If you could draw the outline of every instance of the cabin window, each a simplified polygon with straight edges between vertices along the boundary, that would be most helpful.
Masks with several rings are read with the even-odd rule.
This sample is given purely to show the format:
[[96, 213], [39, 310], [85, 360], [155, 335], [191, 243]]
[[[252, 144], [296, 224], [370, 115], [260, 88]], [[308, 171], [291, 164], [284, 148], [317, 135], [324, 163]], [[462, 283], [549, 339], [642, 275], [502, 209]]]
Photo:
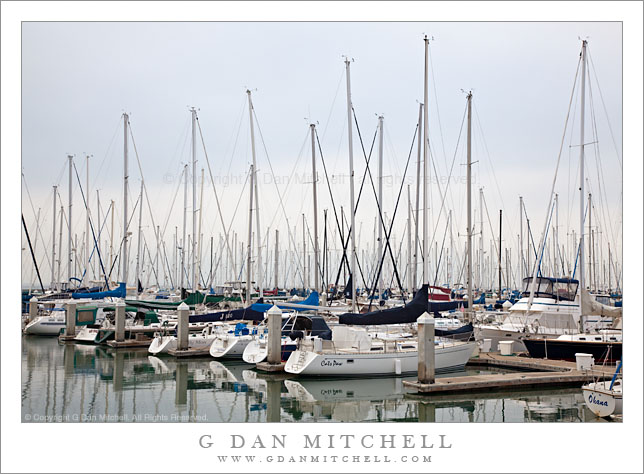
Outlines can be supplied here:
[[354, 360], [353, 359], [349, 359], [348, 358], [347, 363], [350, 364], [354, 363]]
[[95, 318], [94, 315], [94, 310], [81, 310], [77, 311], [77, 323], [84, 323], [93, 322]]
[[610, 337], [611, 342], [612, 341], [616, 341], [616, 338], [614, 337]]
[[579, 340], [585, 341], [587, 339], [584, 337], [580, 337]]

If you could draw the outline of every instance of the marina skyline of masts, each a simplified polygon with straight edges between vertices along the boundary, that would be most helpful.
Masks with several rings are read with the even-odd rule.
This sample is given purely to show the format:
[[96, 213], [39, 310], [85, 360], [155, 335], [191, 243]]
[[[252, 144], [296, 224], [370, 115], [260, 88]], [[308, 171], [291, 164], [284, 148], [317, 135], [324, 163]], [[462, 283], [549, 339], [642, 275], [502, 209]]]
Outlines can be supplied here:
[[[418, 149], [417, 171], [420, 167], [421, 151], [423, 155], [423, 205], [411, 209], [412, 218], [408, 224], [401, 218], [395, 222], [394, 231], [390, 236], [395, 248], [394, 253], [399, 267], [404, 268], [403, 273], [407, 278], [411, 273], [412, 279], [404, 278], [407, 286], [413, 289], [418, 283], [418, 279], [412, 275], [417, 272], [418, 264], [423, 265], [423, 279], [431, 283], [451, 280], [455, 283], [464, 284], [462, 267], [464, 262], [462, 233], [457, 232], [456, 251], [451, 249], [451, 225], [459, 226], [462, 219], [462, 211], [451, 204], [444, 214], [452, 216], [447, 219], [438, 217], [438, 203], [433, 209], [425, 203], [431, 198], [431, 189], [438, 193], [437, 187], [429, 185], [429, 171], [432, 165], [429, 138], [424, 134], [419, 140]], [[122, 235], [107, 224], [103, 230], [98, 186], [92, 185], [96, 188], [96, 213], [92, 212], [93, 205], [90, 201], [90, 184], [89, 154], [85, 154], [85, 182], [86, 210], [85, 214], [75, 212], [76, 220], [72, 219], [73, 201], [78, 201], [80, 195], [73, 192], [73, 188], [82, 184], [72, 182], [73, 155], [68, 155], [69, 165], [69, 202], [67, 215], [61, 211], [60, 226], [66, 224], [68, 229], [67, 249], [68, 263], [67, 278], [84, 276], [83, 281], [86, 285], [92, 277], [96, 280], [100, 279], [96, 253], [100, 254], [100, 247], [104, 242], [105, 248], [110, 247], [110, 258], [106, 269], [108, 273], [112, 270], [110, 280], [127, 279], [129, 284], [137, 284], [139, 270], [134, 282], [129, 276], [135, 261], [128, 258], [132, 244], [128, 229], [132, 222], [135, 209], [129, 210], [134, 199], [129, 197], [128, 186], [129, 172], [127, 168], [128, 154], [128, 135], [132, 133], [129, 124], [129, 115], [124, 113], [124, 150], [123, 197], [122, 218], [123, 222]], [[197, 204], [196, 191], [196, 108], [191, 110], [192, 126], [192, 143], [191, 147], [193, 176], [189, 176], [188, 165], [184, 165], [183, 177], [187, 192], [187, 179], [193, 179], [192, 232], [188, 233], [184, 224], [184, 238], [175, 244], [163, 240], [159, 226], [144, 223], [151, 217], [142, 215], [142, 208], [138, 208], [138, 219], [141, 230], [140, 247], [138, 260], [142, 272], [152, 273], [165, 286], [169, 280], [175, 280], [174, 287], [178, 274], [183, 281], [184, 275], [187, 279], [184, 283], [193, 287], [207, 287], [210, 282], [221, 283], [222, 268], [227, 269], [224, 273], [231, 279], [236, 274], [238, 279], [243, 267], [232, 262], [220, 265], [212, 274], [218, 277], [204, 277], [205, 268], [212, 265], [203, 254], [204, 239], [212, 239], [213, 235], [220, 234], [227, 235], [229, 224], [211, 225], [215, 219], [211, 216], [207, 216], [205, 198]], [[528, 227], [528, 238], [525, 239], [523, 220], [527, 212], [521, 195], [520, 202], [518, 245], [514, 245], [514, 234], [511, 243], [499, 242], [493, 231], [487, 239], [488, 229], [484, 230], [487, 225], [493, 223], [485, 222], [487, 204], [484, 204], [482, 190], [477, 211], [480, 216], [479, 229], [471, 228], [468, 233], [472, 232], [475, 236], [480, 234], [478, 255], [473, 256], [478, 263], [477, 287], [496, 288], [494, 274], [501, 270], [502, 280], [508, 282], [504, 286], [519, 285], [522, 276], [535, 268], [535, 239], [539, 238], [536, 234], [532, 236], [535, 220], [530, 219]], [[311, 245], [304, 243], [299, 251], [294, 244], [292, 252], [281, 252], [276, 247], [275, 254], [281, 253], [285, 263], [283, 267], [284, 281], [296, 285], [299, 279], [311, 282], [311, 286], [319, 288], [319, 278], [321, 274], [320, 260], [328, 259], [330, 266], [342, 258], [337, 230], [331, 229], [328, 250], [328, 255], [320, 255], [319, 240], [320, 231], [317, 218], [318, 208], [325, 210], [330, 208], [324, 204], [320, 205], [316, 184], [318, 180], [315, 166], [317, 157], [315, 137], [316, 131], [315, 124], [309, 124], [311, 136], [313, 186], [308, 187], [313, 190], [313, 225], [305, 214], [301, 236], [310, 241]], [[588, 206], [588, 221], [583, 230], [577, 237], [582, 238], [588, 234], [588, 245], [581, 246], [585, 256], [578, 262], [589, 268], [583, 277], [591, 288], [596, 289], [613, 286], [611, 280], [621, 276], [619, 257], [620, 252], [612, 247], [620, 244], [608, 233], [605, 220], [594, 222], [602, 216], [595, 213], [594, 195], [586, 203], [586, 196], [579, 207]], [[542, 270], [556, 276], [570, 276], [574, 266], [576, 241], [575, 230], [569, 223], [565, 223], [563, 231], [568, 230], [565, 241], [560, 231], [559, 216], [559, 197], [555, 194], [555, 224], [544, 242], [541, 260]], [[362, 230], [363, 223], [371, 221], [366, 215], [369, 211], [359, 209], [356, 216], [352, 211], [350, 217], [353, 222], [347, 226], [351, 231], [351, 244], [348, 249], [352, 261], [360, 259], [364, 268], [359, 271], [356, 265], [350, 272], [354, 275], [353, 284], [362, 287], [372, 285], [370, 273], [374, 267], [377, 253], [382, 254], [383, 237], [382, 226], [376, 218], [375, 230], [377, 230], [377, 248], [370, 248]], [[253, 195], [256, 220], [253, 224], [258, 230], [250, 235], [257, 249], [255, 264], [258, 278], [249, 281], [256, 280], [261, 289], [268, 286], [261, 283], [260, 276], [269, 274], [269, 269], [274, 268], [268, 249], [268, 238], [263, 230], [259, 231], [259, 201], [258, 184], [264, 180], [266, 175], [258, 176], [259, 166], [254, 166], [253, 171]], [[55, 272], [57, 257], [60, 262], [62, 252], [57, 253], [56, 244], [61, 245], [63, 238], [56, 239], [56, 227], [58, 223], [58, 196], [54, 196], [52, 205], [43, 206], [44, 209], [52, 209], [52, 235], [50, 240], [52, 248], [41, 239], [37, 250], [42, 261], [42, 254], [51, 252], [51, 265], [52, 284], [61, 284], [61, 278]], [[383, 224], [389, 225], [391, 218], [384, 210], [391, 201], [384, 196], [384, 172], [381, 164], [385, 146], [385, 136], [382, 114], [378, 114], [378, 133], [378, 183], [377, 202], [382, 211]], [[411, 251], [402, 245], [398, 246], [395, 242], [402, 243], [401, 236], [405, 236], [406, 229], [419, 226], [419, 207], [423, 213], [423, 245], [413, 245]], [[352, 133], [353, 119], [357, 120], [351, 99], [349, 74], [347, 74], [347, 114], [348, 134]], [[180, 245], [182, 262], [179, 271], [175, 262], [172, 269], [166, 268], [163, 262], [165, 253], [174, 254]], [[439, 247], [442, 223], [450, 225], [450, 248], [449, 253]], [[387, 262], [383, 273], [378, 280], [378, 290], [393, 286], [390, 279], [391, 265]], [[419, 104], [419, 129], [424, 132], [428, 129], [428, 107]], [[268, 191], [262, 203], [262, 207], [266, 206], [264, 213], [270, 221], [272, 210]], [[249, 129], [254, 136], [254, 112], [249, 92]], [[268, 227], [268, 231], [284, 229], [283, 224], [274, 220]], [[36, 217], [36, 229], [41, 228], [48, 212], [44, 210], [42, 218]], [[214, 250], [216, 267], [218, 258], [217, 254], [222, 252], [223, 239], [220, 235], [219, 248]], [[80, 229], [78, 222], [81, 217], [85, 218], [85, 232], [73, 233]], [[357, 170], [350, 165], [350, 183], [352, 188]], [[304, 199], [300, 199], [302, 206], [308, 206], [310, 191], [305, 191]], [[103, 216], [108, 216], [110, 212], [113, 219], [117, 210], [111, 204]], [[93, 243], [89, 234], [91, 227], [97, 230], [97, 241]], [[512, 217], [504, 208], [506, 216], [504, 224], [508, 222], [511, 233]], [[133, 204], [143, 206], [145, 190], [139, 193], [138, 203]], [[288, 262], [298, 251], [300, 256], [295, 262], [303, 262], [303, 264]], [[30, 217], [27, 212], [24, 218], [28, 221], [40, 213], [40, 208]], [[415, 264], [409, 261], [417, 261], [419, 250], [424, 257], [423, 261]], [[252, 135], [253, 161], [257, 164], [254, 147], [255, 139]], [[424, 218], [427, 212], [434, 212], [436, 219]], [[119, 249], [115, 254], [112, 247], [115, 238]], [[419, 201], [420, 185], [415, 189], [417, 201]], [[109, 200], [111, 193], [104, 192], [103, 200]], [[94, 173], [100, 173], [100, 167], [92, 165]], [[154, 245], [149, 239], [151, 230], [154, 235]], [[389, 166], [393, 160], [387, 151], [387, 158]], [[348, 59], [345, 59], [346, 72], [349, 73]], [[352, 156], [353, 136], [349, 143]], [[432, 233], [426, 231], [426, 227], [436, 230]], [[225, 256], [225, 262], [232, 260], [231, 256]], [[506, 265], [503, 265], [502, 258], [506, 254]], [[96, 226], [89, 225], [93, 221], [96, 216]], [[174, 274], [174, 278], [169, 278], [165, 273]], [[189, 207], [185, 199], [184, 212]], [[168, 252], [170, 246], [174, 246], [174, 252]], [[215, 174], [225, 175], [221, 169]], [[233, 259], [239, 258], [236, 250]], [[329, 268], [329, 273], [334, 273], [334, 268]], [[252, 260], [254, 251], [248, 255]], [[419, 150], [421, 139], [423, 149]], [[351, 204], [355, 210], [355, 201]], [[462, 193], [460, 186], [457, 192]], [[261, 280], [270, 281], [267, 277]], [[586, 74], [584, 68], [581, 75]], [[585, 186], [586, 180], [580, 184]], [[207, 195], [212, 193], [201, 191]], [[155, 215], [160, 211], [155, 209]], [[415, 244], [417, 239], [412, 237]], [[266, 259], [261, 258], [265, 253]], [[91, 255], [93, 260], [88, 262]], [[115, 261], [117, 266], [112, 268]], [[202, 170], [202, 184], [204, 179]], [[435, 280], [434, 275], [439, 275]], [[197, 229], [197, 218], [199, 225]]]

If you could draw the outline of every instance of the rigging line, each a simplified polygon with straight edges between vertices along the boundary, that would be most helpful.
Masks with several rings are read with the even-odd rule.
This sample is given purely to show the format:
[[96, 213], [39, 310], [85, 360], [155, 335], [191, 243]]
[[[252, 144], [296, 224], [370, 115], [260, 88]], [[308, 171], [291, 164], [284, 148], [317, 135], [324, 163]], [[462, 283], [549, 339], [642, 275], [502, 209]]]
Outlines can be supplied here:
[[[123, 243], [125, 239], [125, 235], [124, 235], [121, 240], [118, 246], [118, 251], [114, 257], [115, 257], [111, 267], [110, 266], [110, 271], [106, 278], [109, 281], [110, 278], [115, 265], [120, 262], [121, 255], [123, 246]], [[125, 234], [127, 233], [127, 228], [129, 228], [137, 207], [140, 203], [140, 194], [139, 194], [136, 201], [134, 205], [125, 230]], [[107, 214], [106, 217], [107, 220]]]
[[[228, 231], [226, 230], [222, 212], [212, 172], [206, 149], [202, 131], [198, 115], [197, 115], [195, 111], [195, 116], [199, 131], [200, 136], [207, 165], [211, 182], [213, 187], [213, 191], [215, 198], [218, 212], [223, 230], [226, 243], [226, 247], [228, 252], [228, 256], [232, 258], [232, 253], [229, 242]], [[201, 254], [199, 258], [201, 261]]]
[[120, 127], [120, 123], [122, 119], [122, 116], [119, 116], [119, 120], [118, 120], [111, 139], [109, 143], [94, 179], [92, 183], [92, 187], [96, 189], [100, 177], [107, 177], [108, 173], [103, 174], [101, 172], [106, 161], [113, 144], [115, 140]]
[[[150, 217], [152, 223], [153, 229], [156, 239], [157, 253], [159, 250], [159, 242], [163, 237], [163, 235], [159, 235], [154, 219], [148, 194], [147, 187], [145, 183], [144, 176], [137, 149], [133, 134], [133, 132], [130, 121], [128, 119], [128, 124], [133, 146], [141, 178]], [[157, 284], [158, 286], [158, 279]]]
[[611, 125], [608, 118], [608, 114], [599, 82], [597, 73], [590, 53], [590, 49], [587, 45], [587, 51], [591, 66], [594, 74], [598, 89], [600, 97], [601, 102], [607, 119], [607, 125], [608, 125], [612, 141], [615, 148], [616, 154], [621, 170], [623, 171], [622, 162]]
[[[409, 153], [403, 174], [403, 178], [399, 190], [388, 232], [382, 219], [380, 206], [378, 203], [378, 211], [384, 228], [386, 240], [386, 246], [382, 256], [380, 258], [379, 267], [373, 288], [371, 292], [371, 296], [375, 295], [376, 284], [380, 277], [387, 250], [388, 249], [392, 260], [394, 273], [398, 284], [402, 294], [403, 302], [405, 305], [405, 299], [403, 287], [399, 276], [395, 259], [390, 244], [390, 237], [392, 232], [395, 219], [405, 183], [404, 183], [414, 147], [416, 137], [419, 132], [419, 124], [417, 124], [414, 133]], [[376, 192], [373, 182], [370, 171], [369, 172], [369, 176], [375, 196]], [[371, 298], [369, 308], [371, 307]]]
[[27, 239], [32, 258], [40, 284], [43, 295], [45, 293], [44, 286], [43, 286], [37, 261], [32, 246], [30, 237], [28, 232], [23, 214], [21, 212], [21, 217], [23, 226]]
[[433, 66], [433, 63], [431, 49], [431, 47], [428, 43], [430, 70], [431, 68], [432, 79], [433, 79], [432, 83], [434, 95], [434, 99], [436, 106], [435, 110], [436, 110], [438, 122], [443, 154], [444, 159], [446, 158], [444, 140], [441, 121], [440, 116], [437, 91], [436, 86], [437, 81]]
[[448, 229], [449, 229], [450, 221], [451, 216], [448, 216], [444, 234], [442, 240], [441, 249], [438, 260], [436, 263], [436, 269], [435, 276], [433, 282], [433, 286], [436, 286], [438, 279], [439, 270], [440, 266], [440, 262], [442, 261], [442, 257], [444, 249], [445, 241]]
[[[288, 199], [288, 196], [292, 188], [288, 188], [293, 181], [293, 177], [300, 161], [303, 155], [303, 150], [307, 143], [310, 134], [309, 127], [307, 130], [304, 140], [302, 144], [295, 163], [293, 167], [290, 175], [286, 183], [284, 191], [284, 199]], [[279, 214], [279, 207], [275, 212], [271, 221], [268, 227], [272, 227], [275, 220]], [[302, 210], [304, 204], [302, 200], [300, 211]], [[281, 215], [280, 217], [280, 221], [278, 221], [278, 224], [281, 223]], [[273, 180], [276, 181], [274, 174], [273, 176]]]
[[[87, 217], [91, 228], [94, 243], [94, 247], [89, 257], [88, 262], [84, 264], [83, 279], [88, 270], [89, 263], [94, 252], [94, 250], [97, 250], [99, 261], [100, 266], [104, 276], [105, 276], [105, 270], [100, 252], [98, 249], [98, 245], [91, 216], [89, 213]], [[87, 204], [76, 165], [77, 164], [73, 163], [74, 170], [76, 175], [84, 205], [87, 210]], [[106, 288], [109, 288], [108, 280], [105, 277]], [[87, 254], [90, 250], [86, 249]], [[99, 236], [100, 239], [100, 233]]]
[[589, 81], [589, 90], [590, 108], [593, 127], [594, 141], [595, 159], [597, 164], [596, 169], [598, 181], [600, 208], [602, 212], [601, 215], [605, 221], [608, 221], [608, 227], [610, 231], [610, 236], [614, 242], [616, 241], [611, 220], [606, 218], [605, 209], [608, 205], [609, 200], [608, 199], [604, 177], [604, 173], [600, 156], [598, 133], [597, 130], [596, 116], [594, 112], [594, 104], [591, 84]]
[[[281, 194], [275, 178], [275, 174], [272, 165], [266, 146], [261, 129], [254, 106], [253, 105], [252, 109], [255, 119], [264, 150], [271, 173], [273, 177], [274, 184], [278, 195], [279, 201], [280, 206], [284, 214], [287, 226], [289, 237], [295, 248], [295, 242], [294, 238], [291, 233], [289, 220], [288, 219]], [[304, 281], [304, 272], [298, 260], [297, 265], [302, 277], [302, 281]]]
[[[483, 194], [483, 202], [486, 213], [488, 219], [488, 223], [490, 228], [490, 232], [492, 236], [493, 245], [496, 252], [495, 258], [497, 256], [498, 256], [501, 251], [498, 246], [497, 243], [497, 239], [494, 233], [494, 229], [492, 225], [489, 213], [485, 196], [485, 194]], [[503, 269], [501, 269], [501, 270], [503, 274]], [[554, 211], [554, 206], [552, 208]], [[551, 210], [551, 216], [552, 214], [553, 210], [552, 212]], [[545, 244], [544, 247], [545, 249]], [[506, 280], [507, 282], [507, 277]]]
[[[402, 253], [402, 247], [405, 240], [406, 239], [402, 238], [400, 239], [399, 248], [397, 254], [397, 258], [399, 261]], [[406, 265], [402, 276], [403, 280], [406, 279], [407, 275], [407, 271], [409, 271], [409, 265]], [[403, 234], [403, 237], [407, 231], [408, 227], [407, 228], [407, 223], [405, 220], [405, 222], [402, 234]], [[389, 289], [393, 285], [394, 275], [392, 274], [389, 285], [388, 284]]]
[[[505, 205], [496, 174], [492, 159], [490, 155], [485, 136], [477, 109], [477, 107], [474, 107], [474, 112], [479, 130], [480, 130], [483, 147], [485, 150], [488, 160], [498, 195], [502, 205], [502, 209], [507, 209], [506, 205]], [[514, 234], [514, 229], [512, 225], [510, 220], [508, 223], [511, 233]]]
[[[582, 59], [582, 55], [580, 53], [577, 69], [573, 83], [573, 90], [572, 90], [568, 109], [565, 121], [559, 152], [551, 189], [549, 196], [549, 201], [546, 214], [547, 216], [553, 206], [553, 198], [559, 167], [562, 152], [565, 140], [565, 136], [570, 113], [570, 109], [574, 96], [575, 88], [577, 80], [577, 76]], [[531, 286], [529, 306], [531, 305], [536, 287], [536, 280], [534, 277]], [[547, 233], [547, 227], [541, 234], [540, 248], [542, 243], [545, 248], [545, 236]], [[546, 226], [547, 224], [547, 218], [546, 220]], [[532, 275], [534, 276], [534, 270]]]
[[[26, 176], [24, 174], [24, 170], [21, 170], [22, 179], [24, 184], [32, 211], [32, 212], [36, 218], [36, 214], [31, 196], [26, 180]], [[45, 242], [45, 240], [42, 235], [42, 231], [41, 226], [36, 225], [36, 230], [42, 241]], [[50, 262], [48, 252], [44, 252], [47, 262], [51, 268], [53, 264]], [[45, 224], [46, 220], [43, 220], [43, 225]]]
[[344, 68], [342, 68], [342, 69], [336, 90], [327, 119], [323, 132], [322, 141], [323, 141], [327, 131], [330, 120], [334, 107], [344, 76], [345, 72]]
[[163, 227], [163, 231], [162, 235], [165, 235], [171, 214], [175, 204], [178, 193], [182, 183], [181, 182], [181, 177], [178, 181], [177, 186], [169, 211], [168, 211], [166, 220]]
[[[348, 230], [345, 242], [343, 238], [340, 224], [338, 224], [338, 230], [342, 243], [343, 250], [342, 248], [343, 255], [342, 255], [335, 284], [337, 286], [344, 264], [348, 267], [348, 257], [346, 253], [347, 247], [348, 247], [352, 229], [347, 223]], [[361, 197], [373, 149], [377, 135], [377, 128], [376, 128], [372, 142], [368, 158], [366, 159], [367, 167], [363, 175], [362, 180], [353, 212], [356, 213]], [[361, 275], [363, 279], [363, 283], [365, 287], [367, 286], [361, 269], [360, 268]], [[352, 107], [352, 111], [355, 117], [355, 112]], [[362, 144], [363, 154], [364, 152], [364, 147]], [[349, 268], [349, 273], [351, 276], [351, 271]], [[336, 215], [336, 222], [337, 220], [337, 213]], [[334, 207], [334, 213], [335, 211], [335, 205]], [[358, 133], [360, 135], [359, 130]], [[345, 221], [346, 223], [346, 216]]]
[[[434, 237], [437, 231], [439, 221], [443, 211], [445, 202], [448, 192], [451, 181], [453, 171], [458, 148], [462, 134], [464, 124], [466, 116], [467, 108], [466, 104], [464, 111], [458, 137], [456, 146], [449, 174], [447, 184], [444, 195], [441, 191], [439, 185], [439, 194], [441, 194], [441, 205], [438, 216], [437, 216], [435, 225], [433, 230], [431, 244], [435, 243], [434, 242]], [[421, 257], [424, 259], [423, 251], [421, 249]], [[435, 161], [431, 159], [432, 163]], [[434, 167], [435, 172], [436, 174], [436, 170]]]
[[[242, 122], [246, 107], [247, 98], [245, 94], [242, 104], [241, 110], [238, 121], [237, 133], [236, 133], [230, 160], [228, 164], [228, 168], [226, 173], [229, 177], [232, 164], [237, 146], [238, 141], [241, 130]], [[230, 142], [229, 143], [223, 156], [226, 156]]]
[[[228, 233], [231, 229], [241, 202], [242, 201], [241, 196], [243, 196], [247, 184], [248, 184], [250, 176], [250, 171], [246, 174], [246, 178], [243, 185], [242, 189], [240, 193], [240, 199], [237, 200], [237, 203], [232, 216], [230, 222], [228, 226]], [[222, 259], [222, 255], [220, 252], [217, 262]], [[242, 262], [242, 267], [241, 272], [243, 271], [244, 259]], [[234, 261], [236, 257], [232, 256], [232, 261]], [[211, 279], [209, 287], [212, 285], [212, 279]], [[241, 274], [238, 279], [241, 279]], [[213, 278], [214, 280], [214, 273]], [[252, 207], [252, 202], [251, 205]]]

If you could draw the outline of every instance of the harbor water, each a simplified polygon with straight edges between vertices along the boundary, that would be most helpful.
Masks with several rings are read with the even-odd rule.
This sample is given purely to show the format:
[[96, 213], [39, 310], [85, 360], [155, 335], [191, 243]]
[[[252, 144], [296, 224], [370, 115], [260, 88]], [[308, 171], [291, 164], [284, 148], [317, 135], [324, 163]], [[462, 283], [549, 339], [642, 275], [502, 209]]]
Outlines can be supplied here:
[[[297, 378], [284, 374], [262, 374], [250, 365], [235, 361], [217, 361], [211, 358], [183, 359], [150, 356], [146, 349], [114, 350], [102, 346], [59, 343], [56, 338], [22, 336], [21, 416], [24, 422], [416, 422], [587, 422], [600, 421], [584, 405], [581, 388], [423, 397], [404, 387], [402, 382], [416, 377], [389, 377], [323, 380], [312, 378]], [[473, 368], [450, 376], [500, 372]]]

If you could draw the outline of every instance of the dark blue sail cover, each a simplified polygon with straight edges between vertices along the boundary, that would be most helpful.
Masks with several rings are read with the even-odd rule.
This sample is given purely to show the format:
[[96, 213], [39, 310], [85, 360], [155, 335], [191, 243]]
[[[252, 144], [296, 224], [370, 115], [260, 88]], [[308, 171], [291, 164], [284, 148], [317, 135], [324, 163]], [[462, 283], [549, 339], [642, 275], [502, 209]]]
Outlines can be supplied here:
[[94, 299], [102, 299], [106, 297], [110, 297], [125, 298], [126, 294], [126, 287], [124, 282], [121, 282], [117, 288], [113, 290], [98, 292], [76, 292], [72, 293], [72, 299], [81, 299], [85, 298]]
[[413, 299], [407, 304], [401, 307], [392, 308], [379, 311], [375, 311], [362, 314], [350, 313], [345, 313], [339, 316], [339, 324], [364, 325], [374, 325], [395, 324], [410, 323], [415, 322], [424, 312], [428, 310], [428, 285], [424, 284], [417, 292]]
[[264, 320], [264, 312], [253, 309], [251, 305], [250, 307], [203, 314], [195, 314], [189, 316], [189, 323], [204, 323], [222, 321], [238, 320], [253, 321], [260, 321]]
[[[319, 306], [319, 295], [317, 291], [313, 291], [305, 300], [291, 303], [292, 304], [305, 305], [314, 306]], [[269, 310], [273, 305], [264, 303], [256, 302], [249, 307], [256, 311], [265, 312]], [[278, 302], [277, 306], [282, 309], [293, 309], [293, 308], [280, 305]]]

